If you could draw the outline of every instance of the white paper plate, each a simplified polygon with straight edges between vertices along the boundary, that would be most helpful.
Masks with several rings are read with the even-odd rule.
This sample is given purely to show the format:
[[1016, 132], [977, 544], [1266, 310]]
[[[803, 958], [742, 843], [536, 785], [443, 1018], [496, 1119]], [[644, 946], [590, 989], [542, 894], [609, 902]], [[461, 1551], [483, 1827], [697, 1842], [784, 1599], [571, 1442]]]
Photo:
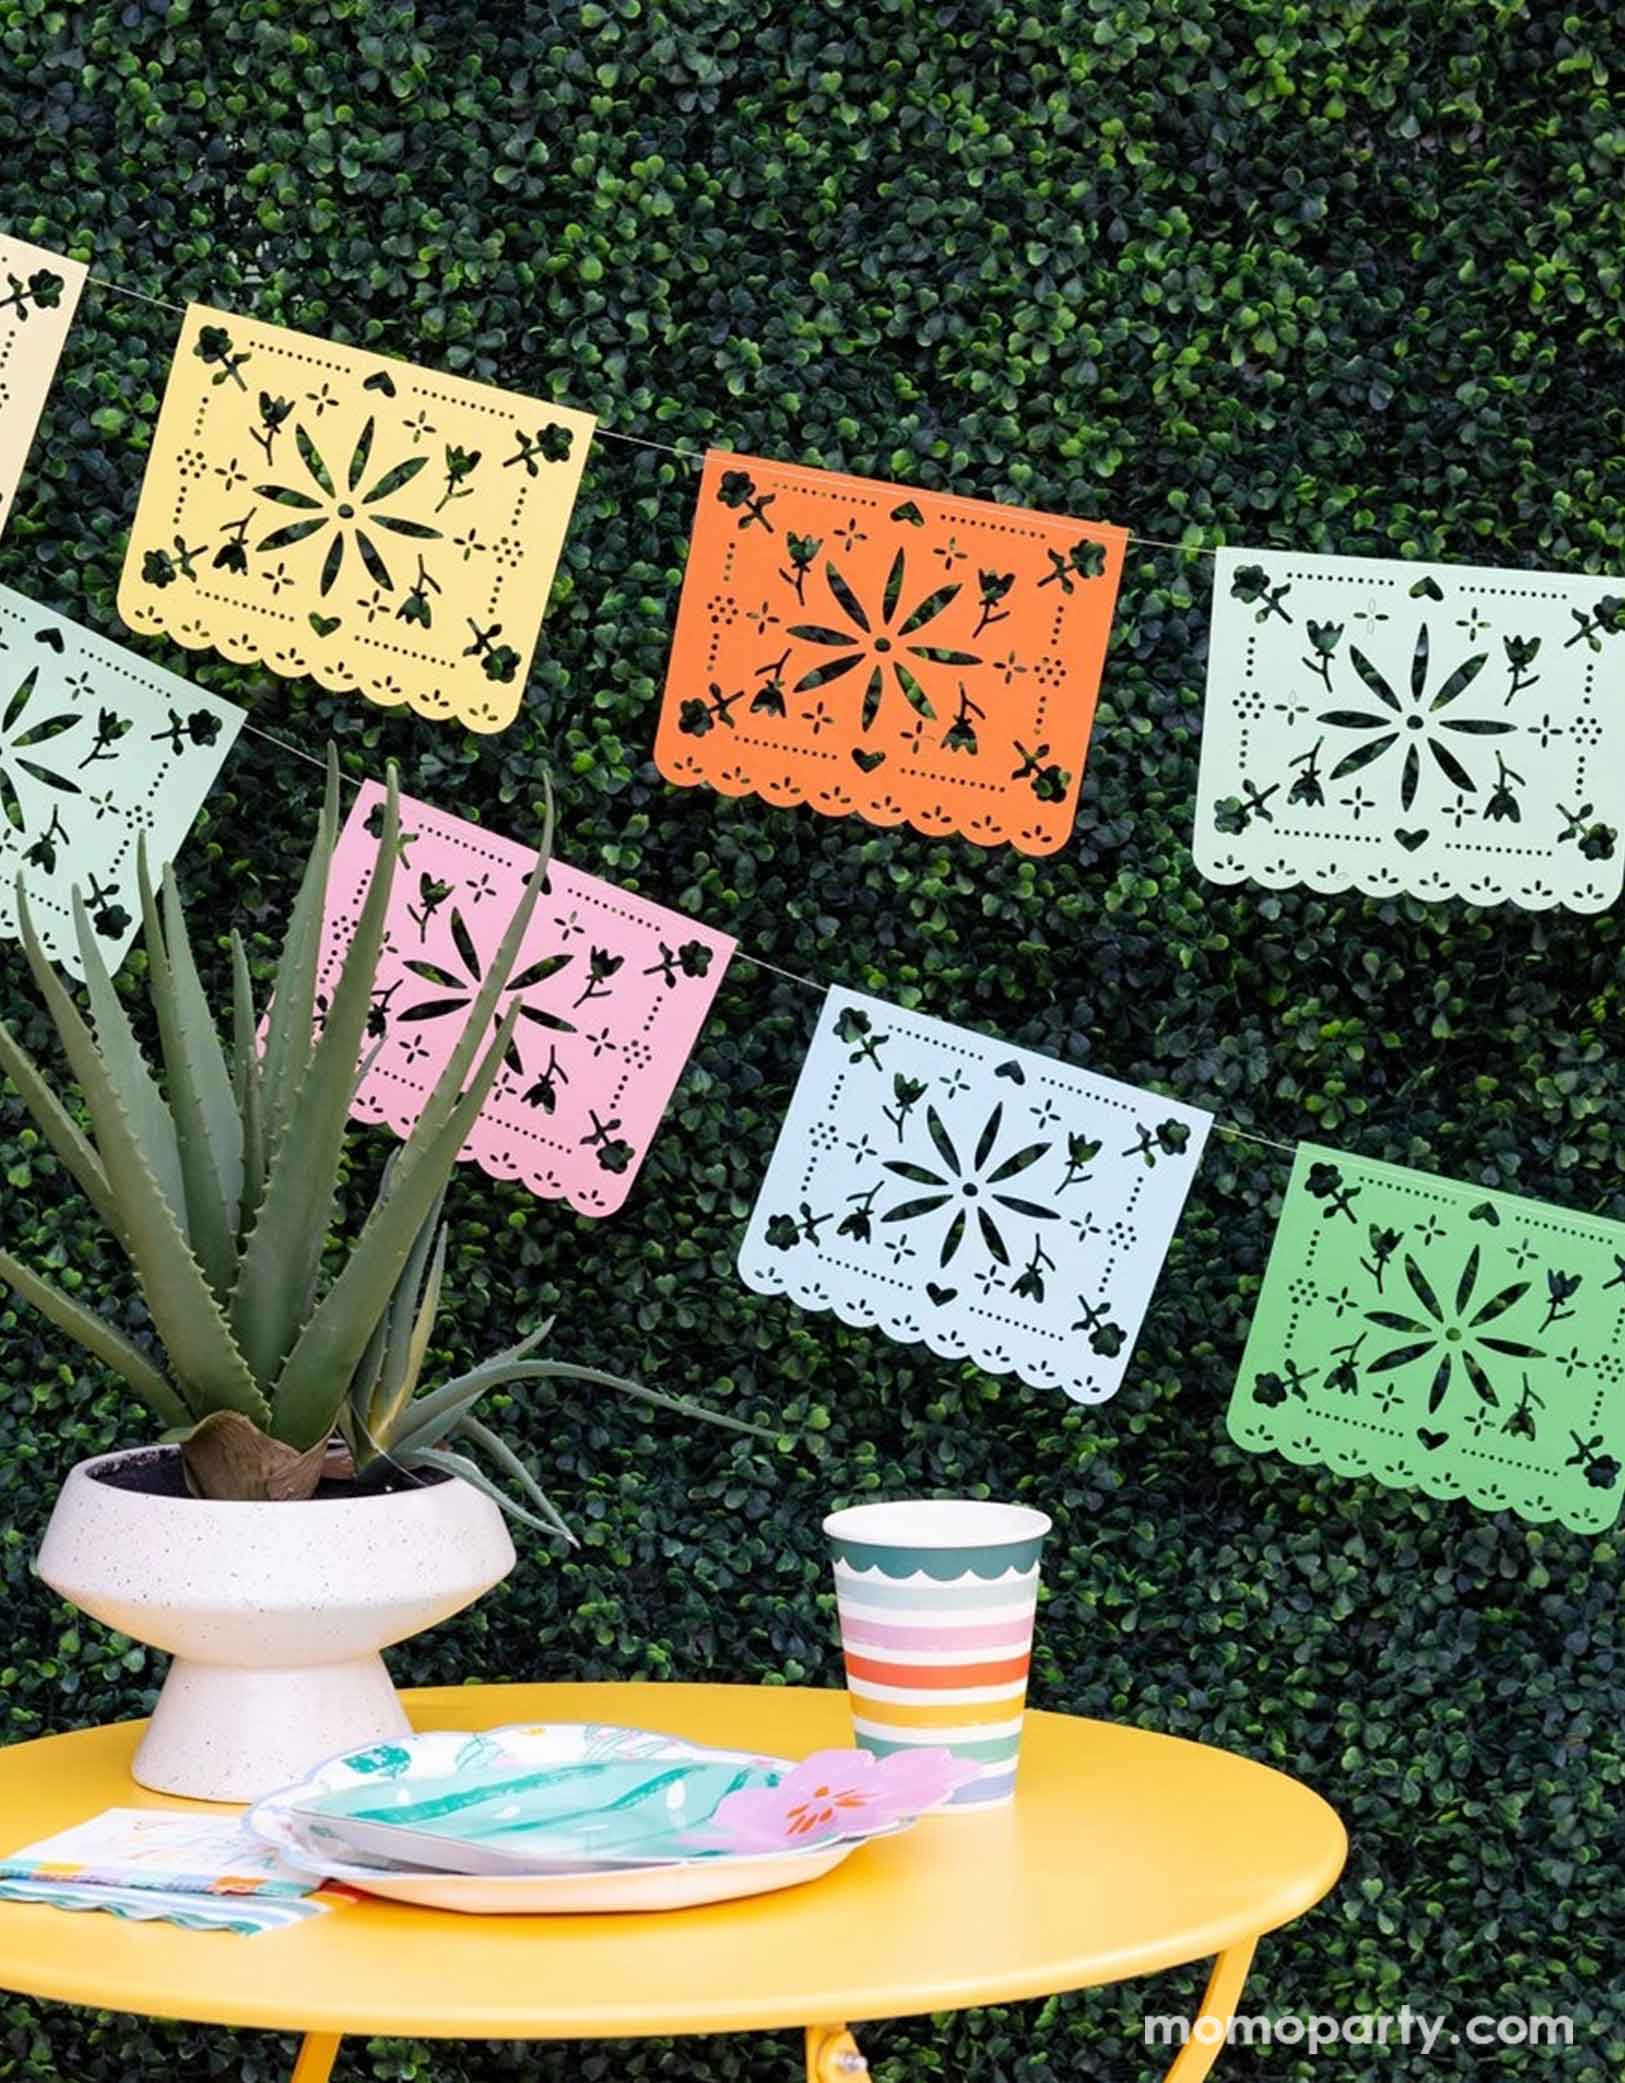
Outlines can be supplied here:
[[843, 1861], [867, 1839], [800, 1853], [768, 1853], [713, 1861], [532, 1876], [459, 1876], [347, 1866], [329, 1859], [309, 1861], [303, 1853], [283, 1852], [285, 1863], [310, 1875], [342, 1882], [363, 1892], [405, 1903], [477, 1915], [570, 1914], [675, 1910], [768, 1893], [817, 1880]]

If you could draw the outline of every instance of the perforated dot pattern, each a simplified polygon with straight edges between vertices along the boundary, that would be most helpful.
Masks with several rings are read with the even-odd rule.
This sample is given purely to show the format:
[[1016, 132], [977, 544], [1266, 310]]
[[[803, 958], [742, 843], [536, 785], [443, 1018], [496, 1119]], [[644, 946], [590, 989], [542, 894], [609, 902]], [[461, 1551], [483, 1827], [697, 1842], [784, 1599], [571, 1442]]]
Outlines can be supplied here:
[[748, 1284], [889, 1332], [1083, 1401], [1098, 1401], [1116, 1389], [1203, 1145], [1209, 1117], [1159, 1097], [859, 994], [830, 992], [741, 1250], [740, 1269]]
[[190, 308], [171, 370], [120, 587], [120, 611], [132, 626], [322, 684], [482, 731], [500, 730], [517, 712], [594, 423], [591, 417], [202, 307]]
[[[710, 927], [554, 860], [498, 1010], [521, 1008], [507, 1060], [462, 1154], [494, 1176], [522, 1180], [540, 1195], [564, 1198], [584, 1214], [607, 1215], [623, 1204], [687, 1061], [735, 943]], [[401, 845], [374, 994], [373, 1062], [357, 1096], [356, 1113], [409, 1135], [460, 1033], [536, 857], [518, 843], [407, 797], [401, 803]], [[334, 855], [322, 944], [320, 989], [331, 990], [353, 933], [378, 854], [383, 790], [370, 782], [359, 794]]]
[[1218, 553], [1194, 850], [1198, 866], [1215, 880], [1422, 896], [1594, 911], [1616, 901], [1625, 878], [1625, 640], [1597, 610], [1618, 580], [1229, 549]]
[[15, 879], [23, 872], [31, 915], [46, 951], [76, 975], [83, 974], [71, 904], [78, 887], [103, 960], [115, 970], [138, 929], [139, 910], [135, 865], [137, 843], [145, 835], [154, 876], [176, 855], [243, 722], [242, 711], [67, 619], [47, 612], [11, 589], [0, 589], [0, 783], [14, 815], [0, 816], [0, 932], [16, 936]]

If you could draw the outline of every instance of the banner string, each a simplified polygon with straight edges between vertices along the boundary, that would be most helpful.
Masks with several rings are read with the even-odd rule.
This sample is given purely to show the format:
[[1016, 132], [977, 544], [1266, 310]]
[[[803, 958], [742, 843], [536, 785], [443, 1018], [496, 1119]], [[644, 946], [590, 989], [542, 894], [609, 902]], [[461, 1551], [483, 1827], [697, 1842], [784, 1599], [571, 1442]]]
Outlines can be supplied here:
[[[599, 425], [595, 431], [604, 438], [674, 456], [688, 464], [703, 462], [705, 451], [658, 441]], [[87, 280], [114, 295], [126, 297], [184, 318], [186, 307], [132, 288], [93, 271]], [[737, 959], [810, 991], [822, 994], [828, 986], [738, 947]], [[242, 730], [285, 754], [306, 762], [318, 771], [325, 772], [324, 760], [245, 719]], [[1213, 1132], [1294, 1157], [1297, 1145], [1215, 1120]], [[1152, 547], [1211, 556], [1217, 553], [1209, 547], [1130, 533], [1130, 542]], [[341, 776], [342, 785], [354, 789], [362, 785], [349, 776]]]
[[[752, 953], [736, 943], [735, 959], [817, 994], [823, 995], [830, 987], [824, 982], [789, 969]], [[300, 746], [293, 744], [245, 719], [241, 727], [245, 733], [325, 774], [327, 762]], [[1290, 1158], [1296, 1158], [1297, 1145], [1216, 1120], [1212, 1124], [1214, 1133], [1274, 1150]], [[363, 784], [351, 776], [340, 773], [340, 786], [358, 791]]]
[[[703, 462], [705, 451], [657, 441], [601, 425], [594, 430], [604, 438], [670, 455], [690, 464]], [[186, 307], [127, 286], [93, 271], [87, 279], [99, 288], [185, 318]], [[828, 986], [738, 947], [737, 959], [810, 991], [822, 994]], [[242, 730], [285, 754], [306, 762], [318, 771], [325, 772], [324, 760], [245, 719]], [[1294, 1157], [1297, 1145], [1215, 1120], [1213, 1132]], [[1217, 552], [1203, 545], [1181, 543], [1130, 533], [1130, 542], [1152, 547], [1211, 556]], [[359, 788], [361, 784], [348, 776], [340, 776], [345, 787]]]
[[[688, 464], [703, 462], [705, 451], [658, 441], [599, 425], [595, 431], [604, 438], [674, 456]], [[186, 307], [132, 288], [93, 271], [87, 275], [90, 282], [113, 295], [130, 298], [184, 319]], [[737, 949], [737, 959], [810, 991], [821, 994], [829, 987], [820, 981], [782, 967], [741, 947]], [[1213, 1132], [1295, 1158], [1297, 1145], [1216, 1120]], [[245, 719], [241, 729], [247, 734], [325, 773], [324, 760]], [[1209, 547], [1130, 533], [1129, 541], [1146, 546], [1211, 556], [1217, 552]], [[354, 790], [362, 785], [349, 776], [340, 776], [343, 785]]]
[[185, 307], [128, 287], [90, 270], [87, 275], [88, 282], [113, 294], [134, 299], [175, 314], [185, 318]]
[[[673, 456], [691, 465], [703, 463], [706, 450], [658, 441], [598, 424], [594, 426], [596, 436]], [[89, 282], [112, 294], [134, 299], [182, 318], [186, 316], [186, 307], [132, 288], [93, 271], [86, 276]], [[1216, 549], [1204, 545], [1177, 542], [1130, 532], [1127, 539], [1133, 544], [1211, 557], [1217, 554]]]

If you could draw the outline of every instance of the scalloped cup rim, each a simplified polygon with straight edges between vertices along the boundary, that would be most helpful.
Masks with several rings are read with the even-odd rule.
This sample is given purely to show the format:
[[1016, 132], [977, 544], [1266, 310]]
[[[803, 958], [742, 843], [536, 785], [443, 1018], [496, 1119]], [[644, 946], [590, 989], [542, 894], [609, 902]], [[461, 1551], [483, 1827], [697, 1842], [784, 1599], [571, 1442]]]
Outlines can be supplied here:
[[877, 1501], [842, 1508], [825, 1516], [821, 1528], [826, 1537], [846, 1544], [885, 1548], [936, 1549], [991, 1548], [1041, 1539], [1052, 1529], [1052, 1519], [1036, 1507], [975, 1499]]

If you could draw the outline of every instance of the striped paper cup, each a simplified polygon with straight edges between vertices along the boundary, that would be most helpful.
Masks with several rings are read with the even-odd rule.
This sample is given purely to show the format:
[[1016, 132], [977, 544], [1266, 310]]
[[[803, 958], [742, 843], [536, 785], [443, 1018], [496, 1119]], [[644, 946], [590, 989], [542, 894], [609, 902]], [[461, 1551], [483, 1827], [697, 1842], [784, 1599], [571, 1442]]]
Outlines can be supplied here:
[[833, 1560], [841, 1634], [856, 1743], [879, 1756], [917, 1746], [940, 1746], [981, 1769], [952, 1798], [953, 1809], [988, 1808], [1013, 1797], [1036, 1607], [1041, 1547], [1052, 1521], [1028, 1507], [969, 1500], [876, 1503], [837, 1511], [823, 1521]]

